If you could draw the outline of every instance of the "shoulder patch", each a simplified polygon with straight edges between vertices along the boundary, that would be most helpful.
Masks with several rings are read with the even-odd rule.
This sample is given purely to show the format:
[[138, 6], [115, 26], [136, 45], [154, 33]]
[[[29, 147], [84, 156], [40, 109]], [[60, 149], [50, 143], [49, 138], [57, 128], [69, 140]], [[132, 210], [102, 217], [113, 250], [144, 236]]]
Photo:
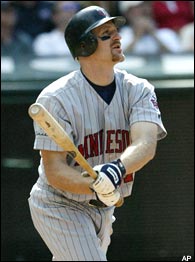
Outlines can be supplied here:
[[150, 99], [150, 101], [152, 104], [154, 108], [159, 109], [159, 108], [156, 95], [154, 94], [153, 94]]

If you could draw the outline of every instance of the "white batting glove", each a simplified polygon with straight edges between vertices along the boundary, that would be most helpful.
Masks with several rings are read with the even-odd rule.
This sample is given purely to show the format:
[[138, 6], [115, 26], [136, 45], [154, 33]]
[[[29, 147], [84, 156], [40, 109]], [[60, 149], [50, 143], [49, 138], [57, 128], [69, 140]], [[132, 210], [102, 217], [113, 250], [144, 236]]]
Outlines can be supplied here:
[[113, 206], [119, 201], [120, 197], [120, 193], [116, 190], [107, 194], [98, 194], [97, 192], [97, 196], [101, 202], [102, 202], [107, 206]]
[[126, 172], [125, 168], [122, 163], [120, 159], [117, 160], [109, 163], [108, 163], [101, 165], [97, 165], [93, 168], [98, 174], [98, 176], [91, 186], [94, 191], [100, 194], [108, 194], [112, 192], [116, 189], [121, 185], [122, 179]]

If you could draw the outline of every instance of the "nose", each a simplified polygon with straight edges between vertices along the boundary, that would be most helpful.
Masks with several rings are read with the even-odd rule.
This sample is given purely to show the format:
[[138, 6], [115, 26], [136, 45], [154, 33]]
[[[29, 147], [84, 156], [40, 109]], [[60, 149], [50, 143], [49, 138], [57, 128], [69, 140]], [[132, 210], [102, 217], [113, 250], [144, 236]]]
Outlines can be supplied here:
[[114, 39], [120, 40], [121, 38], [121, 36], [118, 30], [114, 32], [113, 31], [112, 37], [111, 35], [112, 39], [116, 40]]

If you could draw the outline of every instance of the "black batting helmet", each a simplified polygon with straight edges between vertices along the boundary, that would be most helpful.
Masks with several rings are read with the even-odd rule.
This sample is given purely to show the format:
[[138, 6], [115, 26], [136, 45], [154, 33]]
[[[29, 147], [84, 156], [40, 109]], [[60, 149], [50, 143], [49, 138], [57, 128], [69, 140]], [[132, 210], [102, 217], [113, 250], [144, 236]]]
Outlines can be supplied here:
[[120, 16], [110, 17], [108, 13], [102, 8], [98, 6], [90, 6], [81, 10], [72, 17], [69, 22], [65, 30], [65, 39], [71, 53], [74, 58], [80, 56], [85, 56], [83, 57], [89, 56], [94, 53], [97, 47], [98, 43], [96, 36], [91, 32], [91, 30], [109, 21], [113, 20], [113, 21], [117, 27], [124, 25], [126, 21], [124, 17]]

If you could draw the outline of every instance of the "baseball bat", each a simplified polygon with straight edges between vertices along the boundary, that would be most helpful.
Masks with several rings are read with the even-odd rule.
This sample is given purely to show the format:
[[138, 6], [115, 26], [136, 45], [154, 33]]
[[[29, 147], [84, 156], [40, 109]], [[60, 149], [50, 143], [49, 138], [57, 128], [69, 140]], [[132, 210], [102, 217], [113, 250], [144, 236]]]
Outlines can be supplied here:
[[[57, 144], [71, 155], [74, 159], [93, 179], [97, 179], [97, 174], [93, 169], [74, 144], [66, 132], [62, 127], [43, 105], [39, 103], [35, 103], [29, 106], [28, 112], [29, 116], [36, 122], [38, 123], [41, 128], [45, 131], [50, 138], [54, 140]], [[117, 203], [115, 205], [116, 207], [120, 207], [123, 203], [124, 201], [122, 197], [121, 197]]]

